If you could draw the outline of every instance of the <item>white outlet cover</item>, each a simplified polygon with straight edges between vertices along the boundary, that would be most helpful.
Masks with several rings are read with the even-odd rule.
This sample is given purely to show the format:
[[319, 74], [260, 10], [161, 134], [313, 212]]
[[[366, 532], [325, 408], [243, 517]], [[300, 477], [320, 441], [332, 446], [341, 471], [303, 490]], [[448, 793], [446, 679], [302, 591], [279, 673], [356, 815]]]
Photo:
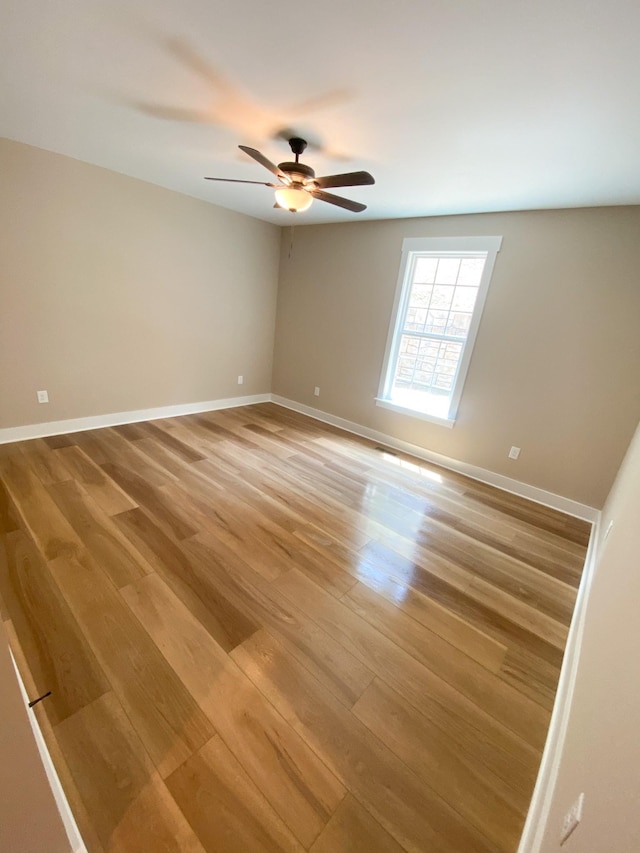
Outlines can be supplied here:
[[517, 460], [520, 454], [521, 449], [518, 447], [512, 446], [509, 452], [508, 456], [512, 459]]
[[314, 390], [314, 394], [315, 396], [319, 396], [320, 394], [320, 388], [317, 386], [315, 386]]
[[37, 391], [37, 399], [39, 403], [48, 403], [49, 401], [48, 396], [48, 392], [45, 390], [40, 390], [42, 391]]
[[238, 380], [237, 378], [238, 385], [242, 385], [244, 380], [244, 378], [242, 375], [238, 375]]

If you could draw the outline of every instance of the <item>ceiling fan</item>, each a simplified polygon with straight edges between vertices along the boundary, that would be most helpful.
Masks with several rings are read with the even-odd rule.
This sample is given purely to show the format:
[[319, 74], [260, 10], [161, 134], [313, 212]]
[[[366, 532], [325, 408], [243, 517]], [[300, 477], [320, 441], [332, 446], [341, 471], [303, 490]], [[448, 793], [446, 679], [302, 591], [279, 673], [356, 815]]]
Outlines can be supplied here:
[[374, 178], [366, 170], [322, 177], [315, 177], [315, 171], [310, 167], [298, 161], [307, 146], [307, 142], [299, 137], [293, 137], [288, 140], [296, 162], [283, 162], [277, 165], [273, 163], [257, 150], [240, 144], [239, 148], [267, 169], [278, 178], [279, 183], [272, 183], [222, 178], [206, 177], [205, 180], [264, 185], [275, 189], [276, 202], [274, 206], [293, 212], [300, 212], [309, 208], [314, 198], [343, 208], [352, 212], [361, 212], [366, 209], [366, 205], [323, 191], [327, 188], [367, 185], [375, 184]]

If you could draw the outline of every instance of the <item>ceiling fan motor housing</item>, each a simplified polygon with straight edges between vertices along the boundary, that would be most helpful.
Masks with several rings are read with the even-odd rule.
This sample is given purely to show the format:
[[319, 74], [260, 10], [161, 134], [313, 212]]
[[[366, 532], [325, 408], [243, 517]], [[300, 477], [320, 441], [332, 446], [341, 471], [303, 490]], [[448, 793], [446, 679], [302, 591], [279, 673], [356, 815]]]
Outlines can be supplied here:
[[308, 180], [313, 180], [315, 177], [315, 171], [310, 167], [299, 162], [283, 162], [278, 164], [278, 168], [295, 182], [303, 183]]

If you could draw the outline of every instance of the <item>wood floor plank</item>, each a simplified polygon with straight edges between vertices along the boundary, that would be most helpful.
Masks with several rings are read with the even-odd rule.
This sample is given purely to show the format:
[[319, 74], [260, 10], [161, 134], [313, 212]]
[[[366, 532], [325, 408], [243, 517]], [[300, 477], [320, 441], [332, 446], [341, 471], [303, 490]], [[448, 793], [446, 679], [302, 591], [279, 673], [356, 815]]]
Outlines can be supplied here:
[[60, 459], [71, 478], [87, 492], [104, 513], [110, 516], [133, 508], [138, 505], [109, 478], [104, 473], [101, 468], [90, 459], [80, 446], [75, 445], [55, 451], [55, 455]]
[[172, 851], [176, 853], [204, 853], [202, 847], [153, 766], [122, 708], [113, 693], [107, 693], [57, 726], [55, 732], [81, 796], [106, 853], [139, 853], [143, 850]]
[[212, 583], [240, 608], [250, 612], [255, 624], [266, 625], [273, 631], [288, 638], [295, 652], [305, 659], [312, 659], [323, 685], [348, 707], [352, 706], [373, 678], [373, 672], [324, 631], [307, 619], [301, 617], [294, 607], [246, 564], [241, 561], [212, 536], [202, 534], [182, 544], [182, 550], [187, 554], [194, 565], [200, 565], [202, 571], [207, 573]]
[[500, 491], [477, 481], [469, 481], [467, 487], [468, 491], [482, 494], [482, 500], [486, 505], [497, 508], [502, 512], [515, 518], [524, 519], [532, 521], [541, 529], [558, 534], [567, 540], [586, 547], [588, 543], [591, 530], [591, 523], [581, 520], [575, 519], [549, 507], [538, 504], [532, 506], [531, 502], [514, 494]]
[[43, 440], [50, 449], [56, 449], [71, 446], [74, 442], [74, 438], [72, 434], [62, 434], [58, 435], [50, 436], [44, 438]]
[[[427, 645], [423, 650], [423, 660], [419, 662], [407, 652], [344, 604], [329, 596], [302, 575], [294, 570], [273, 581], [274, 585], [305, 613], [385, 680], [393, 684], [399, 684], [402, 693], [414, 688], [417, 675], [423, 683], [429, 674], [448, 684], [473, 704], [534, 747], [540, 747], [544, 743], [548, 725], [548, 715], [545, 710], [491, 673], [478, 666], [474, 661], [452, 654], [455, 650], [439, 638], [433, 639], [445, 656], [433, 655], [428, 668], [423, 662], [432, 651]], [[387, 631], [386, 623], [382, 628]]]
[[233, 551], [252, 563], [259, 572], [269, 579], [276, 577], [287, 567], [282, 564], [284, 558], [265, 542], [263, 537], [255, 534], [255, 525], [251, 525], [250, 516], [244, 518], [227, 505], [226, 501], [221, 501], [212, 506], [210, 502], [207, 513], [207, 504], [201, 497], [190, 494], [179, 485], [165, 488], [165, 493], [171, 501], [193, 520], [194, 533], [203, 530], [215, 530], [217, 536]]
[[[463, 577], [457, 573], [464, 571], [454, 566], [454, 574], [447, 562], [441, 563], [440, 558], [420, 555], [420, 565], [409, 558], [405, 570], [403, 562], [397, 568], [392, 561], [386, 560], [376, 563], [374, 571], [369, 570], [361, 576], [361, 581], [386, 597], [395, 600], [402, 600], [409, 596], [406, 590], [413, 590], [423, 596], [434, 601], [509, 647], [513, 645], [522, 646], [533, 651], [537, 656], [559, 668], [562, 661], [562, 652], [546, 639], [524, 628], [514, 621], [466, 594], [472, 584], [472, 576], [465, 571]], [[393, 550], [404, 547], [395, 540]]]
[[83, 452], [94, 464], [99, 465], [110, 460], [110, 456], [105, 451], [104, 447], [100, 442], [100, 437], [104, 434], [104, 430], [99, 429], [87, 430], [73, 434], [74, 441], [72, 446], [81, 448]]
[[471, 583], [466, 592], [469, 598], [487, 607], [492, 611], [513, 622], [522, 628], [544, 639], [561, 651], [565, 649], [568, 632], [568, 624], [564, 624], [550, 617], [545, 613], [525, 603], [482, 579], [478, 579]]
[[246, 611], [237, 607], [219, 586], [212, 582], [208, 566], [189, 559], [174, 540], [170, 539], [140, 508], [115, 516], [115, 521], [121, 531], [129, 533], [130, 537], [148, 558], [149, 563], [225, 651], [229, 651], [257, 630], [259, 626]]
[[21, 523], [34, 540], [45, 559], [53, 559], [62, 554], [75, 554], [82, 547], [82, 543], [31, 469], [21, 452], [12, 457], [0, 459], [0, 474], [18, 514]]
[[217, 645], [167, 586], [154, 574], [121, 591], [128, 603], [172, 666], [199, 702], [225, 743], [251, 779], [261, 790], [271, 805], [303, 846], [310, 846], [346, 793], [344, 787], [228, 656]]
[[192, 466], [177, 455], [164, 445], [151, 437], [142, 437], [135, 441], [136, 450], [154, 463], [160, 466], [171, 473], [178, 480], [184, 473], [192, 470]]
[[57, 507], [74, 530], [81, 542], [97, 561], [116, 587], [120, 587], [132, 582], [148, 573], [151, 569], [140, 554], [120, 532], [111, 519], [100, 508], [75, 480], [50, 485], [47, 490]]
[[[401, 508], [419, 512], [449, 530], [464, 534], [504, 554], [550, 575], [563, 579], [560, 569], [577, 571], [579, 577], [584, 559], [584, 551], [571, 551], [571, 544], [557, 537], [556, 547], [551, 545], [551, 539], [547, 536], [545, 542], [541, 542], [541, 532], [526, 521], [517, 520], [459, 491], [453, 492], [441, 486], [442, 475], [436, 475], [427, 463], [415, 464], [415, 459], [410, 465], [410, 470], [417, 472], [418, 479], [408, 484], [403, 472], [379, 466], [373, 468], [358, 457], [360, 468], [360, 481], [384, 489], [386, 499]], [[341, 455], [349, 464], [353, 459], [343, 447]], [[429, 475], [437, 477], [437, 484], [430, 481]], [[553, 547], [553, 556], [548, 552]]]
[[[575, 589], [545, 574], [474, 542], [465, 541], [464, 537], [447, 536], [439, 532], [437, 536], [429, 535], [427, 570], [434, 564], [433, 555], [441, 558], [440, 565], [456, 567], [458, 576], [464, 571], [469, 582], [486, 583], [536, 609], [542, 615], [568, 625], [575, 601]], [[372, 542], [360, 551], [362, 564], [371, 567], [371, 572], [388, 565], [394, 567], [394, 571], [409, 578], [416, 572], [414, 566], [422, 564], [422, 553], [414, 551], [414, 560], [407, 559], [381, 543]], [[422, 541], [423, 533], [417, 535], [417, 545]]]
[[360, 577], [365, 583], [367, 578], [376, 579], [387, 576], [417, 589], [427, 590], [431, 586], [435, 589], [439, 586], [438, 581], [445, 583], [454, 596], [467, 590], [475, 576], [472, 572], [424, 548], [419, 547], [411, 538], [378, 524], [375, 529], [373, 538], [362, 551], [358, 571]]
[[296, 449], [289, 447], [281, 441], [278, 441], [273, 434], [259, 425], [253, 424], [248, 424], [240, 427], [240, 433], [246, 436], [259, 447], [273, 455], [273, 457], [280, 459], [289, 459], [297, 453]]
[[352, 795], [348, 794], [338, 808], [316, 841], [310, 849], [311, 853], [401, 853], [405, 848], [401, 847], [373, 817]]
[[173, 434], [182, 441], [190, 446], [195, 450], [200, 452], [205, 456], [209, 457], [215, 445], [229, 437], [228, 435], [220, 435], [215, 431], [206, 428], [204, 424], [200, 422], [199, 416], [195, 415], [188, 419], [188, 425], [178, 422], [178, 419], [171, 419], [167, 426]]
[[[95, 463], [101, 466], [109, 464], [113, 464], [135, 473], [145, 482], [156, 488], [171, 482], [175, 482], [176, 478], [172, 472], [147, 456], [138, 449], [137, 442], [128, 440], [114, 428], [104, 428], [92, 432], [92, 440], [85, 444], [78, 433], [78, 441], [84, 452], [92, 458]], [[123, 489], [128, 494], [129, 490]]]
[[[227, 494], [231, 496], [225, 500], [227, 510], [231, 512], [231, 519], [226, 515], [222, 527], [217, 526], [214, 531], [217, 536], [224, 535], [226, 543], [266, 577], [273, 578], [294, 565], [336, 595], [342, 595], [356, 582], [349, 569], [357, 559], [356, 553], [333, 540], [330, 548], [324, 547], [321, 552], [316, 549], [313, 542], [303, 536], [297, 536], [292, 540], [290, 534], [306, 526], [302, 515], [291, 510], [290, 506], [271, 498], [265, 499], [258, 489], [243, 483], [238, 483], [237, 476], [212, 469], [211, 462], [194, 465], [200, 473], [219, 484], [226, 484]], [[190, 478], [182, 478], [189, 488], [201, 494], [201, 484]], [[249, 529], [246, 523], [246, 518], [255, 518], [257, 524]], [[241, 526], [242, 534], [233, 534], [233, 526]], [[242, 536], [249, 540], [243, 546]], [[211, 529], [211, 524], [205, 524], [206, 529]]]
[[273, 853], [280, 851], [303, 853], [303, 848], [250, 779], [220, 737], [216, 736], [168, 777], [167, 786], [206, 850], [218, 853]]
[[491, 845], [426, 785], [425, 785], [349, 711], [324, 691], [313, 675], [287, 652], [286, 645], [261, 630], [231, 654], [246, 673], [342, 779], [350, 791], [372, 812], [374, 816], [397, 841], [411, 850], [425, 850], [452, 853], [462, 851], [491, 851]]
[[509, 853], [516, 848], [523, 828], [526, 812], [515, 805], [511, 786], [478, 761], [473, 745], [457, 743], [425, 716], [411, 706], [380, 680], [375, 680], [354, 706], [353, 713], [427, 784], [433, 786], [446, 801], [491, 841], [495, 850]]
[[[428, 499], [429, 507], [423, 505], [427, 512], [433, 503], [442, 509], [448, 508], [447, 524], [463, 530], [471, 517], [479, 521], [475, 526], [481, 533], [479, 538], [483, 541], [489, 531], [511, 531], [510, 544], [518, 553], [511, 554], [529, 563], [532, 554], [545, 554], [543, 543], [547, 543], [553, 550], [554, 560], [532, 563], [556, 577], [577, 586], [584, 560], [584, 547], [564, 539], [561, 534], [544, 530], [534, 524], [531, 515], [522, 514], [518, 517], [506, 514], [499, 506], [490, 506], [483, 499], [485, 492], [472, 490], [469, 479], [453, 472], [395, 451], [383, 450], [376, 460], [367, 441], [337, 440], [323, 435], [316, 440], [316, 447], [324, 447], [335, 456], [352, 464], [356, 461], [366, 473], [368, 483], [400, 486], [403, 494], [407, 488], [406, 470], [416, 474], [409, 485], [410, 493], [417, 493]], [[451, 515], [452, 511], [456, 517], [452, 525]], [[563, 566], [567, 571], [567, 577], [562, 574]], [[493, 494], [492, 487], [485, 487]], [[438, 519], [444, 522], [445, 516]]]
[[373, 605], [377, 609], [389, 614], [389, 607], [395, 607], [401, 610], [414, 620], [436, 634], [492, 672], [499, 672], [507, 654], [507, 646], [480, 630], [438, 603], [422, 595], [409, 587], [397, 587], [399, 594], [394, 596], [392, 588], [389, 592], [384, 586], [371, 587], [366, 584], [358, 583], [341, 598], [347, 604]]
[[[346, 511], [343, 506], [321, 499], [319, 494], [314, 491], [312, 480], [301, 484], [295, 475], [290, 473], [286, 464], [278, 464], [268, 459], [264, 458], [257, 461], [250, 474], [250, 482], [261, 490], [263, 494], [297, 513], [300, 523], [312, 523], [317, 526], [330, 528], [335, 538], [348, 548], [359, 549], [369, 541], [371, 537], [366, 527], [366, 521]], [[235, 445], [228, 443], [224, 448], [225, 458], [234, 458], [239, 466], [246, 466], [246, 457]]]
[[559, 677], [559, 668], [542, 659], [523, 647], [515, 646], [509, 649], [500, 670], [501, 677], [551, 712], [553, 708]]
[[[171, 496], [189, 508], [201, 529], [211, 531], [229, 547], [267, 578], [272, 579], [294, 565], [340, 596], [356, 582], [336, 557], [321, 555], [306, 542], [291, 538], [290, 532], [300, 524], [301, 517], [279, 509], [275, 503], [264, 502], [257, 491], [243, 489], [241, 485], [234, 489], [234, 480], [218, 471], [214, 472], [203, 464], [194, 465], [198, 474], [228, 485], [224, 501], [217, 501], [215, 511], [210, 508], [213, 497], [194, 476], [182, 478], [192, 497], [186, 494], [183, 487]], [[242, 498], [234, 497], [234, 491], [242, 494]]]
[[7, 557], [6, 573], [0, 577], [0, 589], [29, 671], [33, 691], [32, 700], [51, 691], [51, 695], [45, 701], [44, 707], [52, 724], [61, 721], [87, 705], [110, 689], [110, 684], [52, 576], [46, 563], [28, 535], [19, 530], [6, 535]]
[[70, 479], [70, 474], [61, 460], [58, 451], [50, 449], [43, 439], [32, 439], [18, 444], [22, 451], [23, 458], [27, 461], [33, 472], [43, 485], [61, 482]]
[[[490, 670], [460, 651], [453, 643], [443, 641], [441, 637], [396, 608], [384, 599], [365, 587], [361, 587], [359, 593], [349, 593], [341, 600], [352, 610], [409, 654], [470, 698], [481, 708], [496, 717], [493, 701], [485, 701], [486, 695], [500, 696], [506, 701], [514, 701], [511, 688], [504, 691], [498, 681], [505, 655], [500, 658], [498, 667]], [[504, 717], [498, 715], [497, 719], [505, 722]]]
[[174, 454], [187, 463], [199, 461], [206, 458], [204, 454], [194, 449], [187, 444], [181, 441], [165, 429], [153, 422], [145, 422], [139, 425], [140, 430], [143, 436], [150, 436]]
[[13, 502], [1, 480], [0, 481], [0, 536], [20, 529], [20, 521]]
[[[385, 677], [403, 697], [463, 748], [467, 749], [473, 743], [475, 759], [514, 788], [525, 803], [531, 794], [540, 758], [539, 752], [492, 718], [460, 693], [413, 658], [407, 656], [392, 643], [365, 643], [366, 653], [371, 668]], [[287, 638], [289, 652], [324, 685], [324, 666], [318, 664], [315, 649], [309, 651], [300, 643], [294, 646], [295, 641], [290, 634]], [[358, 656], [359, 641], [352, 641], [346, 633], [339, 636], [345, 646]], [[269, 633], [278, 639], [282, 636], [269, 627]]]
[[[468, 602], [467, 610], [477, 603], [523, 629], [534, 634], [559, 649], [565, 648], [568, 625], [554, 619], [538, 608], [529, 604], [521, 597], [515, 597], [481, 577], [475, 578], [469, 569], [463, 569], [456, 564], [438, 566], [434, 560], [408, 559], [380, 543], [374, 542], [362, 549], [358, 572], [367, 585], [373, 586], [386, 577], [392, 580], [400, 579], [406, 584], [419, 591], [423, 591], [446, 603], [452, 599], [459, 605]], [[463, 575], [467, 578], [464, 586], [459, 585]], [[569, 588], [572, 599], [575, 592]]]
[[[403, 636], [405, 647], [421, 647], [429, 635], [420, 630], [420, 625], [435, 634], [492, 672], [500, 672], [508, 648], [436, 602], [407, 587], [405, 595], [398, 596], [399, 600], [389, 599], [365, 584], [358, 583], [340, 599], [357, 613], [367, 614], [370, 620], [376, 619], [380, 625], [388, 619], [399, 623], [399, 629]], [[397, 610], [401, 610], [408, 618], [398, 617]]]
[[141, 506], [146, 508], [178, 539], [188, 538], [196, 533], [197, 529], [188, 522], [162, 490], [162, 487], [155, 488], [131, 470], [119, 464], [105, 463], [100, 467], [112, 479]]
[[293, 533], [296, 541], [292, 543], [295, 553], [302, 552], [310, 559], [303, 561], [296, 559], [296, 568], [336, 597], [340, 597], [351, 589], [357, 582], [357, 553], [344, 546], [325, 531], [312, 525], [305, 525], [294, 528]]
[[61, 557], [50, 563], [52, 573], [75, 617], [82, 627], [94, 653], [161, 775], [168, 775], [213, 735], [214, 730], [202, 711], [105, 576], [85, 554], [75, 558]]
[[112, 432], [123, 437], [128, 441], [134, 442], [145, 437], [145, 433], [143, 431], [144, 422], [133, 422], [135, 423], [122, 424], [111, 427]]

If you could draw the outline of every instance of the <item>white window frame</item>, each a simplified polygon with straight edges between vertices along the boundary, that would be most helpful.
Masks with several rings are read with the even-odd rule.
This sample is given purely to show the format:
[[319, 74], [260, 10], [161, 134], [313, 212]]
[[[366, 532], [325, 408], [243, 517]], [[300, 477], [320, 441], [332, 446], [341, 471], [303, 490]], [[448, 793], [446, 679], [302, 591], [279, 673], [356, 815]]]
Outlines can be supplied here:
[[[478, 330], [496, 258], [502, 243], [502, 236], [473, 237], [405, 238], [402, 245], [402, 255], [393, 308], [385, 352], [378, 395], [375, 399], [376, 405], [451, 428], [454, 424]], [[487, 254], [469, 329], [456, 375], [447, 416], [443, 417], [403, 406], [389, 399], [395, 373], [402, 332], [400, 325], [405, 315], [410, 294], [413, 270], [416, 258], [425, 254], [461, 256], [472, 255]]]

